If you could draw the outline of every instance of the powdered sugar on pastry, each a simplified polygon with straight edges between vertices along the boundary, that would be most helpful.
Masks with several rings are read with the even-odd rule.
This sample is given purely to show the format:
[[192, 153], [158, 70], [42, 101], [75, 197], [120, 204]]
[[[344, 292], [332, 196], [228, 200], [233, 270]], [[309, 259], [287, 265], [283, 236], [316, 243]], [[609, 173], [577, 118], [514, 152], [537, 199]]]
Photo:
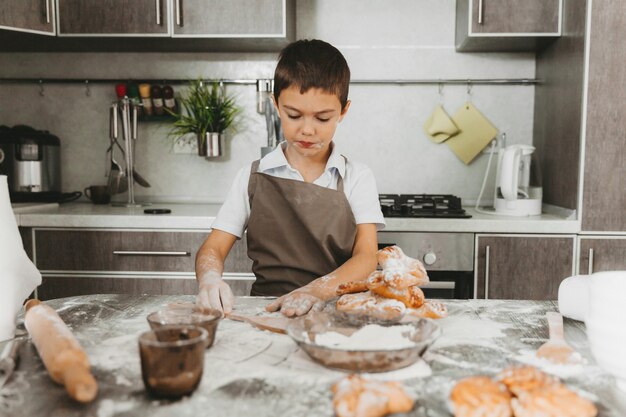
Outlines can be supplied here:
[[333, 403], [337, 417], [380, 417], [392, 413], [404, 413], [408, 412], [413, 408], [414, 400], [406, 392], [400, 382], [381, 382], [368, 380], [358, 375], [351, 375], [341, 380], [333, 385], [332, 390], [334, 395]]
[[378, 262], [383, 269], [384, 279], [387, 285], [399, 289], [403, 289], [413, 285], [423, 285], [429, 282], [429, 278], [423, 265], [419, 260], [411, 258], [405, 255], [401, 248], [397, 246], [392, 246], [381, 249], [377, 254]]
[[399, 319], [404, 315], [406, 308], [402, 302], [393, 299], [389, 299], [376, 295], [369, 291], [359, 293], [342, 295], [338, 300], [336, 304], [337, 310], [353, 314], [360, 314], [382, 319], [390, 320]]
[[450, 395], [450, 399], [455, 417], [511, 417], [512, 413], [510, 402], [511, 396], [504, 385], [485, 376], [478, 376], [464, 379], [458, 382], [453, 389]]

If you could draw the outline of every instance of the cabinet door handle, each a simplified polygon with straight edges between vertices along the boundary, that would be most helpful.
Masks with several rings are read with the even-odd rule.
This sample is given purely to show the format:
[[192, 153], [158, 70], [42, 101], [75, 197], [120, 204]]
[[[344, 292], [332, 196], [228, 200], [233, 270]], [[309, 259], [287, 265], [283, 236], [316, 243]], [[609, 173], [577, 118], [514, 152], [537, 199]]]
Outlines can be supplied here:
[[490, 254], [490, 247], [488, 244], [485, 249], [486, 250], [485, 255], [485, 299], [489, 299], [488, 290], [489, 292], [489, 274]]
[[176, 12], [175, 10], [176, 16], [176, 24], [181, 27], [183, 26], [182, 17], [182, 0], [176, 0]]
[[482, 25], [483, 23], [483, 0], [479, 0], [478, 3], [478, 24]]
[[46, 12], [46, 23], [50, 23], [50, 7], [49, 0], [45, 0]]
[[161, 25], [161, 1], [159, 0], [155, 0], [156, 14], [156, 23], [157, 25]]
[[594, 251], [591, 247], [589, 250], [588, 269], [588, 273], [589, 275], [593, 274], [593, 269], [594, 255]]
[[187, 251], [132, 251], [114, 250], [113, 253], [114, 255], [123, 256], [182, 256], [189, 256], [192, 254]]

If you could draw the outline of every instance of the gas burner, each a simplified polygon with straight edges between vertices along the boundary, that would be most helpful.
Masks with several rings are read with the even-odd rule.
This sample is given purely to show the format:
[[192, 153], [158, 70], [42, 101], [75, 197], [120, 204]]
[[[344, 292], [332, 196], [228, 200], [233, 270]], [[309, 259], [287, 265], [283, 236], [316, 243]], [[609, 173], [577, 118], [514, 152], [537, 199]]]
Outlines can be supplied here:
[[443, 218], [471, 218], [462, 207], [460, 198], [453, 195], [435, 194], [416, 194], [412, 195], [380, 194], [379, 199], [382, 212], [385, 217], [401, 217], [424, 218], [430, 217]]

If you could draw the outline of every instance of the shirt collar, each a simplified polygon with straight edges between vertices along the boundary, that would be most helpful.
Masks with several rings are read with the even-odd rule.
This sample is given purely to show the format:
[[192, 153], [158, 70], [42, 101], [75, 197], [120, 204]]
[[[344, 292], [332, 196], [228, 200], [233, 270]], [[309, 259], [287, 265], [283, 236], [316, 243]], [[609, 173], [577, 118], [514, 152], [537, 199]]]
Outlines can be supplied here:
[[[284, 153], [284, 149], [287, 143], [283, 142], [271, 152], [261, 159], [259, 166], [259, 171], [264, 172], [269, 170], [286, 166], [290, 167]], [[346, 161], [332, 141], [331, 143], [331, 155], [330, 155], [326, 165], [325, 171], [329, 171], [331, 168], [335, 168], [342, 177], [345, 177]]]

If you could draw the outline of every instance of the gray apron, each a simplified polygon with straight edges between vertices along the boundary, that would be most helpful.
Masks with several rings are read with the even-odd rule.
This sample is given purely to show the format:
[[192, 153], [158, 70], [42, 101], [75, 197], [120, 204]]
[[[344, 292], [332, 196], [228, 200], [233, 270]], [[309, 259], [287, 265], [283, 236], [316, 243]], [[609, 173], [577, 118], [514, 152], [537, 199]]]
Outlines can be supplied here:
[[339, 176], [336, 190], [325, 188], [311, 183], [275, 177], [258, 171], [259, 161], [252, 163], [248, 191], [251, 211], [247, 227], [248, 256], [253, 260], [252, 269], [256, 277], [250, 294], [256, 296], [281, 296], [333, 271], [351, 258], [356, 235], [356, 222], [350, 206], [343, 189], [343, 179]]

